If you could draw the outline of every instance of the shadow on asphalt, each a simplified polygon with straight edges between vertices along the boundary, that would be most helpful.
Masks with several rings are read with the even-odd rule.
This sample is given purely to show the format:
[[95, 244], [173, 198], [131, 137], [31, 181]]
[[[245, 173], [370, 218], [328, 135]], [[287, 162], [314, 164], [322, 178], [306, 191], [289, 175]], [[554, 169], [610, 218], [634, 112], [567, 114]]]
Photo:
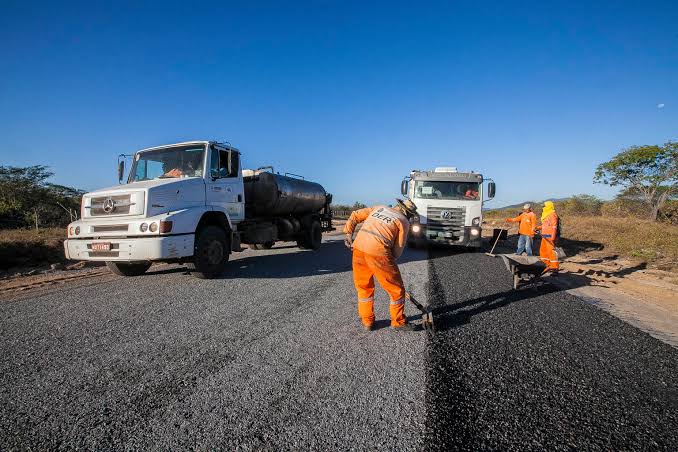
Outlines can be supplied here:
[[493, 294], [464, 301], [456, 304], [439, 307], [433, 310], [435, 323], [437, 331], [443, 331], [457, 327], [466, 323], [475, 315], [501, 308], [518, 301], [527, 300], [544, 295], [562, 291], [566, 289], [544, 282], [540, 282], [531, 287], [519, 290], [509, 290]]
[[[229, 262], [224, 273], [219, 279], [249, 278], [292, 278], [348, 272], [352, 271], [352, 259], [351, 252], [344, 246], [343, 241], [329, 241], [323, 243], [319, 250], [315, 251], [307, 250], [301, 250], [294, 246], [283, 245], [274, 247], [270, 250], [262, 251], [255, 251], [250, 255], [241, 259], [235, 259]], [[426, 252], [420, 251], [406, 250], [398, 261], [399, 265], [409, 262], [427, 260]], [[148, 275], [153, 275], [177, 273], [186, 273], [186, 267], [182, 266], [147, 272]]]
[[[507, 290], [471, 299], [460, 301], [456, 303], [435, 306], [432, 311], [434, 316], [437, 331], [443, 331], [455, 328], [468, 322], [473, 316], [504, 307], [515, 302], [528, 300], [545, 295], [591, 285], [595, 281], [583, 274], [568, 273], [557, 276], [548, 276], [537, 278], [531, 283], [517, 289], [510, 288], [509, 278], [507, 278]], [[436, 247], [429, 250], [429, 260], [432, 264], [436, 260], [464, 253], [464, 251]], [[444, 293], [443, 284], [432, 266], [432, 290]], [[633, 268], [619, 271], [620, 276], [643, 268], [643, 263]], [[502, 272], [505, 270], [503, 263], [501, 263]]]

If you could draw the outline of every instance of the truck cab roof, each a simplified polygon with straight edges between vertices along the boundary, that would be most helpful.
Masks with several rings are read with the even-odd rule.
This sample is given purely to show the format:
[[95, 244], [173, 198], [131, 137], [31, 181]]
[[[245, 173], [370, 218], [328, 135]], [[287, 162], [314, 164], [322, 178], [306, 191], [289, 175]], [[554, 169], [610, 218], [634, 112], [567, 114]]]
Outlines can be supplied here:
[[467, 182], [483, 182], [483, 177], [481, 174], [473, 172], [459, 172], [453, 167], [445, 167], [441, 168], [437, 168], [432, 171], [428, 171], [412, 170], [410, 174], [411, 179], [418, 180], [452, 181]]
[[210, 145], [214, 145], [220, 148], [230, 151], [240, 152], [238, 149], [225, 142], [221, 142], [213, 140], [194, 140], [190, 141], [161, 145], [142, 149], [136, 152], [142, 152], [165, 148], [182, 146], [189, 145], [199, 144]]

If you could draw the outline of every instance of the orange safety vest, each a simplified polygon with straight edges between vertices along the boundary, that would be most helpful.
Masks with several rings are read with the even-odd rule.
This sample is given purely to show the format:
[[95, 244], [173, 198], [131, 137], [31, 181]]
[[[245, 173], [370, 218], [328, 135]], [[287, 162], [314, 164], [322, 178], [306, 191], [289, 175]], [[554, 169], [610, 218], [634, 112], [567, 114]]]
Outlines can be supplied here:
[[559, 238], [559, 233], [558, 229], [559, 225], [559, 218], [555, 212], [547, 216], [542, 222], [541, 231], [542, 237], [554, 242]]
[[396, 258], [401, 255], [405, 246], [410, 225], [406, 217], [395, 209], [383, 206], [376, 206], [357, 210], [352, 213], [343, 230], [345, 234], [352, 235], [357, 225], [363, 223], [353, 243], [353, 247], [367, 254], [378, 256], [383, 255], [391, 255]]
[[535, 235], [535, 231], [537, 224], [537, 220], [536, 216], [534, 212], [524, 212], [517, 216], [518, 217], [508, 219], [509, 222], [519, 222], [519, 234], [528, 236], [532, 237]]

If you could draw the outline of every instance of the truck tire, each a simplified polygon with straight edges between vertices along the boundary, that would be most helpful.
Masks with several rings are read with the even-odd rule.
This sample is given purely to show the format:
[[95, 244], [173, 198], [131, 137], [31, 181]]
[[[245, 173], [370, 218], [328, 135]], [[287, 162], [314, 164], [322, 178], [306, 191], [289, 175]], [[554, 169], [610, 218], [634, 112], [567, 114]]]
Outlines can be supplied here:
[[311, 226], [308, 230], [304, 232], [304, 236], [297, 241], [298, 247], [302, 249], [307, 249], [316, 250], [320, 248], [322, 241], [322, 231], [320, 223], [317, 220], [312, 222]]
[[224, 230], [216, 226], [206, 226], [199, 231], [196, 235], [193, 260], [187, 263], [188, 270], [194, 276], [203, 279], [211, 279], [217, 277], [223, 273], [230, 253], [230, 248], [226, 234]]
[[117, 275], [130, 277], [143, 275], [151, 266], [151, 262], [131, 263], [121, 263], [117, 262], [107, 261], [106, 265], [112, 273]]

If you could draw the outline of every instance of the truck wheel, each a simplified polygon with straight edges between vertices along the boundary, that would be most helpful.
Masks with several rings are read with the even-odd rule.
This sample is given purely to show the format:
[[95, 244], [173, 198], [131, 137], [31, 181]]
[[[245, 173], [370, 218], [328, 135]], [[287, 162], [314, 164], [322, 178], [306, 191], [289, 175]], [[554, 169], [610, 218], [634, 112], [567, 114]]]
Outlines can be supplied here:
[[203, 279], [211, 279], [216, 277], [223, 273], [228, 260], [230, 247], [224, 230], [216, 226], [207, 226], [199, 231], [196, 235], [193, 260], [188, 262], [187, 266], [191, 274], [196, 277]]
[[305, 232], [303, 237], [297, 240], [297, 245], [302, 249], [307, 249], [316, 250], [320, 248], [322, 241], [322, 231], [320, 223], [318, 221], [314, 221], [311, 225], [310, 229]]
[[110, 270], [113, 273], [117, 275], [130, 277], [133, 276], [138, 276], [142, 275], [150, 268], [151, 264], [150, 262], [134, 263], [122, 263], [107, 261], [106, 265]]

